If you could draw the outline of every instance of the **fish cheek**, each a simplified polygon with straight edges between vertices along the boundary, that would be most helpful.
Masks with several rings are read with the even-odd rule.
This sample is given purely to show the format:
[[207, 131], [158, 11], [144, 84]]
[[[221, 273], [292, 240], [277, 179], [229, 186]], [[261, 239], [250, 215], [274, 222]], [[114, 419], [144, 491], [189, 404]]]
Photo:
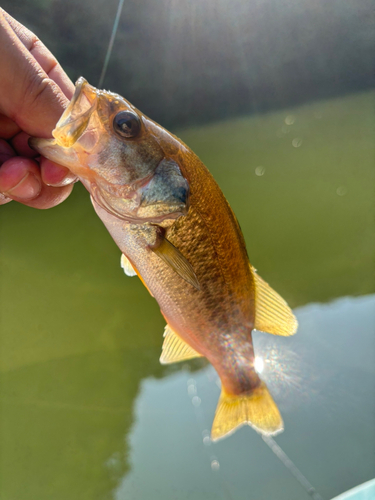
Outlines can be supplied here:
[[155, 171], [157, 167], [164, 157], [164, 153], [158, 143], [152, 137], [145, 135], [139, 139], [120, 140], [120, 144], [118, 146], [118, 155], [119, 167], [127, 171], [129, 178], [129, 183], [146, 178]]
[[131, 184], [137, 181], [148, 177], [155, 171], [158, 165], [164, 157], [163, 152], [157, 142], [152, 138], [142, 138], [138, 140], [119, 138], [114, 134], [98, 155], [98, 172], [109, 182]]
[[137, 214], [149, 217], [171, 214], [185, 215], [188, 211], [189, 191], [189, 186], [187, 181], [183, 176], [177, 163], [169, 159], [163, 159], [157, 167], [153, 177], [150, 181], [141, 191], [141, 197], [140, 206]]

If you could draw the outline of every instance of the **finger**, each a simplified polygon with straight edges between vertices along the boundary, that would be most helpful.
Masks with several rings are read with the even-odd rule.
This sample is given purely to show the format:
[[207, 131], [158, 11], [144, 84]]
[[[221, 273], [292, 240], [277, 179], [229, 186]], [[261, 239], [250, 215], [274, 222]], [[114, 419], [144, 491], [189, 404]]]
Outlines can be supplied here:
[[30, 136], [24, 132], [21, 132], [16, 135], [15, 135], [11, 141], [12, 146], [19, 156], [21, 156], [31, 158], [38, 156], [38, 153], [34, 150], [29, 147], [28, 140]]
[[40, 171], [36, 162], [27, 158], [13, 157], [4, 162], [0, 169], [0, 192], [8, 197], [22, 202], [34, 199], [41, 193], [42, 185]]
[[0, 139], [0, 165], [1, 165], [6, 161], [15, 156], [16, 154], [12, 147], [10, 146], [8, 142], [2, 139]]
[[0, 62], [1, 72], [3, 76], [0, 80], [0, 112], [11, 118], [21, 129], [31, 135], [41, 137], [49, 137], [56, 123], [67, 105], [67, 99], [55, 82], [51, 80], [15, 34], [5, 19], [1, 10], [0, 13]]
[[0, 114], [0, 137], [4, 139], [9, 139], [15, 135], [20, 131], [20, 129], [16, 123], [9, 118], [4, 115]]
[[40, 65], [47, 75], [56, 82], [68, 99], [71, 99], [74, 92], [74, 85], [51, 52], [45, 46], [36, 35], [4, 11], [4, 17], [19, 39]]
[[59, 187], [65, 186], [73, 183], [77, 181], [77, 177], [68, 169], [42, 157], [40, 162], [41, 174], [42, 179], [43, 183], [50, 186]]
[[3, 205], [8, 203], [13, 200], [12, 199], [8, 197], [7, 197], [1, 193], [0, 194], [0, 205]]
[[[12, 147], [8, 144], [8, 142], [2, 139], [0, 139], [0, 165], [1, 165], [6, 161], [15, 156], [15, 152]], [[12, 199], [1, 193], [0, 194], [0, 205], [3, 205], [12, 201]]]
[[47, 209], [56, 206], [65, 200], [69, 195], [73, 188], [73, 184], [61, 187], [50, 187], [42, 183], [39, 167], [33, 159], [15, 157], [5, 162], [0, 169], [0, 191], [6, 198], [15, 200], [28, 206], [40, 209]]
[[66, 200], [72, 191], [75, 184], [70, 184], [66, 186], [58, 187], [53, 187], [42, 184], [42, 189], [39, 195], [35, 198], [29, 201], [24, 201], [14, 198], [17, 201], [21, 201], [25, 205], [35, 208], [40, 209], [48, 209], [56, 206]]

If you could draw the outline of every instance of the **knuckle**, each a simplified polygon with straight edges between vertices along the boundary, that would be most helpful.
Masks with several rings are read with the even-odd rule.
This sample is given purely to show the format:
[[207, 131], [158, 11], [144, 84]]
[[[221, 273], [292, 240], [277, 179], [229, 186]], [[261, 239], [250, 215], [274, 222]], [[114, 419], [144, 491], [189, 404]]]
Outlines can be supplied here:
[[25, 82], [25, 86], [23, 90], [23, 98], [16, 105], [14, 109], [13, 114], [10, 118], [18, 124], [22, 123], [25, 113], [28, 115], [32, 114], [36, 109], [46, 93], [49, 91], [50, 81], [49, 77], [45, 77], [38, 72], [30, 74]]
[[41, 77], [41, 74], [35, 74], [29, 81], [25, 93], [25, 103], [26, 101], [29, 108], [36, 106], [43, 96], [48, 89], [50, 82], [49, 78], [45, 77]]

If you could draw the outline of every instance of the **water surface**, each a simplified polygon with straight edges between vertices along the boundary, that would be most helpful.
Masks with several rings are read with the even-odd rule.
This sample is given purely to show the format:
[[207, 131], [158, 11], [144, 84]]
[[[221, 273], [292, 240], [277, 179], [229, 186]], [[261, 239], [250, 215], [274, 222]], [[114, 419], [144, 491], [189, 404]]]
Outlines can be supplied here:
[[[120, 268], [120, 253], [92, 209], [88, 195], [81, 186], [76, 186], [70, 199], [52, 210], [39, 211], [13, 203], [0, 208], [1, 435], [0, 500], [86, 500], [213, 499], [289, 500], [309, 498], [306, 492], [258, 435], [248, 427], [214, 446], [202, 441], [211, 425], [219, 392], [215, 371], [201, 360], [163, 368], [159, 363], [164, 321], [156, 304], [137, 278], [126, 278]], [[289, 340], [256, 333], [256, 349], [266, 360], [264, 375], [283, 413], [286, 431], [274, 439], [325, 500], [374, 476], [374, 296], [373, 267], [374, 238], [373, 215], [374, 155], [372, 93], [364, 93], [269, 114], [244, 118], [176, 132], [203, 159], [219, 183], [237, 215], [247, 243], [251, 261], [265, 279], [294, 306], [301, 325], [297, 336]], [[196, 395], [199, 405], [191, 403]]]

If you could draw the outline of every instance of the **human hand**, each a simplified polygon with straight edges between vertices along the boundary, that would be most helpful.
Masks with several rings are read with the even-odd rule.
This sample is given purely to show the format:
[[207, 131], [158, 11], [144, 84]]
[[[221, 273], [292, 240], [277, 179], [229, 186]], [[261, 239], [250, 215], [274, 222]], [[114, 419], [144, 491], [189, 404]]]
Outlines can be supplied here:
[[74, 91], [74, 86], [50, 51], [40, 42], [36, 36], [0, 8], [0, 65], [1, 69], [0, 94], [0, 205], [15, 200], [32, 207], [44, 209], [52, 207], [64, 201], [72, 191], [76, 177], [66, 168], [41, 157], [36, 160], [38, 154], [29, 147], [27, 142], [30, 135], [38, 137], [50, 138], [53, 129], [72, 96]]

